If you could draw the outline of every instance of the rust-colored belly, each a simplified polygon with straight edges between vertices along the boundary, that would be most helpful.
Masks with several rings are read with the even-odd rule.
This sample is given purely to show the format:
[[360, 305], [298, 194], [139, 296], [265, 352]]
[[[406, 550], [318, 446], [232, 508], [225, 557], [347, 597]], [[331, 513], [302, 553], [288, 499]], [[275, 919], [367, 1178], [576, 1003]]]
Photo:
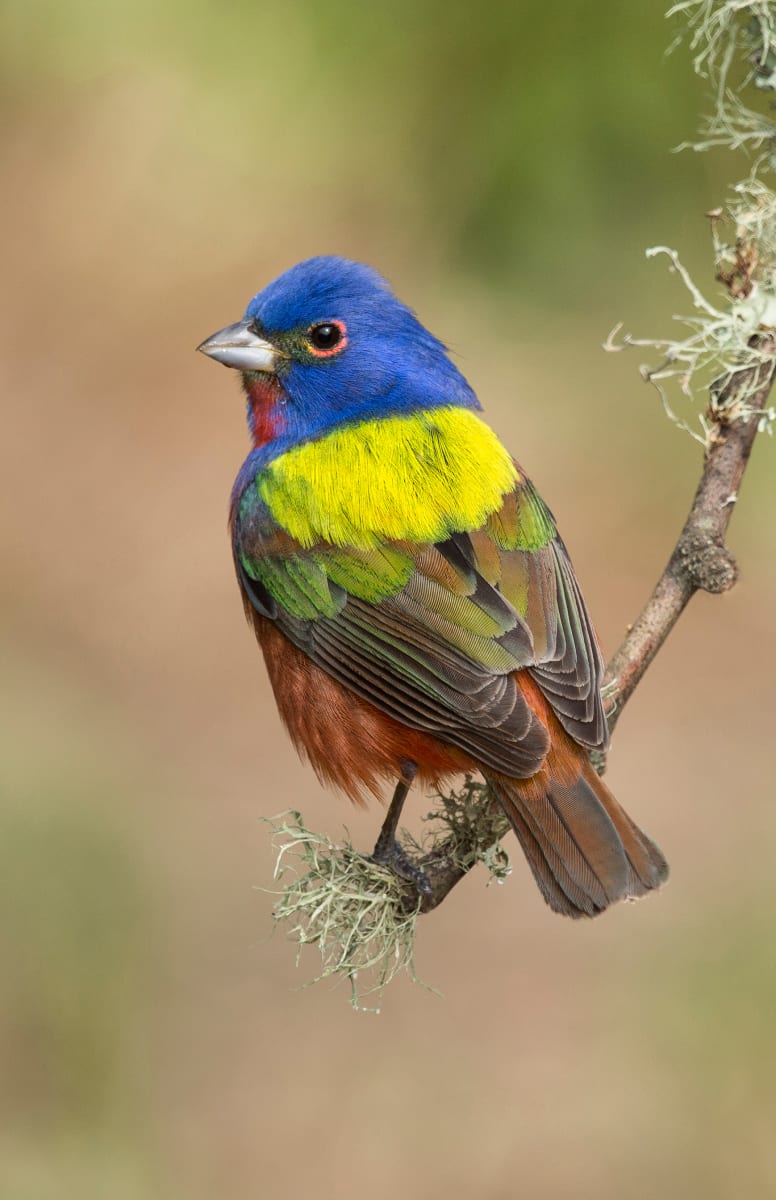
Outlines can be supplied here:
[[426, 787], [437, 787], [446, 776], [477, 770], [477, 764], [465, 752], [446, 744], [429, 734], [410, 729], [342, 686], [292, 644], [271, 621], [255, 616], [254, 622], [281, 717], [299, 753], [310, 762], [320, 779], [341, 789], [356, 803], [364, 804], [367, 792], [379, 796], [384, 783], [394, 784], [402, 773], [401, 760], [411, 760], [418, 765], [419, 783]]

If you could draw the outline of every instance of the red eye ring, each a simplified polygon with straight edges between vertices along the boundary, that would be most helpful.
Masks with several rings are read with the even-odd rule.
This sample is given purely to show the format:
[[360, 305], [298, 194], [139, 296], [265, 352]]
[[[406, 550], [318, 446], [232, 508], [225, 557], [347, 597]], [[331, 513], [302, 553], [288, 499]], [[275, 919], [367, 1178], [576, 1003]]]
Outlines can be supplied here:
[[341, 352], [347, 344], [347, 330], [344, 322], [337, 320], [317, 322], [309, 329], [307, 337], [310, 350], [318, 358], [327, 358], [332, 357]]

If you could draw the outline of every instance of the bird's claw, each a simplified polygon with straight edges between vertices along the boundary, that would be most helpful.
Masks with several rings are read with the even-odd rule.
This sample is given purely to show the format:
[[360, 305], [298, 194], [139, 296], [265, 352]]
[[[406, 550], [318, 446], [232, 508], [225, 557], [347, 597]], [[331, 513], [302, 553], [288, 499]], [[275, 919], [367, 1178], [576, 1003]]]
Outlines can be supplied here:
[[431, 894], [432, 888], [431, 882], [427, 875], [415, 864], [401, 845], [395, 838], [385, 838], [380, 837], [371, 856], [371, 861], [388, 868], [401, 879], [413, 884], [421, 895], [427, 896]]

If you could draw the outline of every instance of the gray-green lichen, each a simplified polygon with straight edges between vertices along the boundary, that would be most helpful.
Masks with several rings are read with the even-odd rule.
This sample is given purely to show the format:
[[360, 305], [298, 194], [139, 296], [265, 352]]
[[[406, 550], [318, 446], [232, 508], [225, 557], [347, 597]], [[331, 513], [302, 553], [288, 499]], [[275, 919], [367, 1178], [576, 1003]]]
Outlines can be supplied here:
[[[308, 829], [299, 811], [288, 811], [269, 820], [277, 853], [274, 877], [279, 886], [273, 911], [274, 922], [285, 927], [289, 938], [296, 943], [298, 965], [305, 947], [315, 948], [321, 968], [311, 982], [348, 981], [353, 1008], [377, 1012], [384, 989], [399, 973], [406, 973], [415, 983], [422, 983], [415, 970], [414, 950], [421, 895], [415, 904], [407, 904], [408, 886], [390, 870], [355, 850], [346, 831], [342, 842], [335, 843], [326, 835]], [[488, 872], [488, 881], [504, 882], [510, 872], [508, 856], [496, 839], [505, 828], [487, 799], [485, 785], [467, 777], [458, 789], [438, 798], [440, 806], [426, 816], [426, 828], [420, 840], [403, 833], [402, 840], [407, 851], [420, 866], [443, 849], [446, 861], [464, 871], [481, 862]]]
[[[667, 256], [671, 271], [677, 274], [692, 302], [693, 313], [675, 316], [688, 333], [681, 339], [656, 339], [622, 335], [619, 324], [605, 343], [606, 350], [620, 350], [631, 346], [646, 347], [660, 354], [658, 363], [641, 367], [642, 376], [657, 389], [666, 412], [672, 420], [708, 448], [723, 425], [754, 412], [746, 393], [737, 392], [733, 407], [717, 403], [732, 372], [758, 364], [771, 356], [762, 350], [758, 333], [776, 326], [776, 194], [770, 186], [776, 161], [776, 122], [772, 119], [773, 100], [754, 108], [743, 100], [776, 90], [776, 5], [770, 0], [745, 3], [739, 0], [687, 0], [672, 7], [667, 16], [683, 18], [686, 26], [673, 45], [687, 41], [693, 54], [693, 69], [710, 83], [713, 112], [703, 119], [698, 140], [685, 143], [677, 149], [706, 150], [714, 146], [753, 153], [747, 177], [733, 186], [727, 204], [709, 212], [715, 278], [723, 287], [718, 300], [710, 301], [692, 279], [674, 249], [663, 245], [649, 248], [647, 256]], [[711, 394], [694, 428], [676, 414], [671, 399], [671, 389], [690, 399]], [[757, 410], [762, 428], [772, 433], [776, 410]]]

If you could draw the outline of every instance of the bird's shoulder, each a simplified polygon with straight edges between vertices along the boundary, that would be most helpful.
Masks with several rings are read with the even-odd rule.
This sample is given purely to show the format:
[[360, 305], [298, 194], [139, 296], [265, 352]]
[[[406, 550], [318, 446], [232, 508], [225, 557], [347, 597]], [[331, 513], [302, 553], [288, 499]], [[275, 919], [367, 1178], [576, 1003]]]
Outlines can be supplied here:
[[250, 519], [255, 510], [252, 487], [272, 520], [306, 548], [323, 541], [333, 545], [368, 548], [393, 540], [436, 542], [457, 531], [481, 527], [519, 480], [515, 464], [495, 433], [470, 409], [452, 406], [372, 418], [336, 426], [321, 437], [295, 445], [254, 471], [242, 490], [238, 520]]

